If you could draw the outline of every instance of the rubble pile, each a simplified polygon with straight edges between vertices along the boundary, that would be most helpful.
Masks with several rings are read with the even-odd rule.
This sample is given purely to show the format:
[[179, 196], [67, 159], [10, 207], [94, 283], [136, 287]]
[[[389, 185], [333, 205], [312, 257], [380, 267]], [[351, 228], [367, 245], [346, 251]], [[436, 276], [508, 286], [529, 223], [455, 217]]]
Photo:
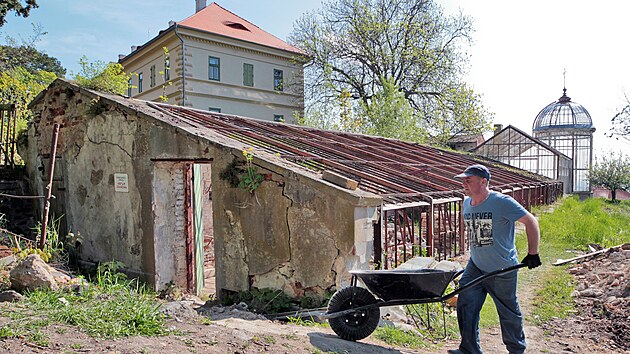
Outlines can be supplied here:
[[626, 350], [630, 347], [630, 244], [625, 244], [620, 247], [612, 248], [606, 252], [577, 264], [571, 266], [568, 271], [576, 279], [576, 288], [572, 295], [578, 307], [578, 313], [564, 320], [566, 324], [560, 327], [572, 332], [574, 335], [604, 343], [614, 352]]

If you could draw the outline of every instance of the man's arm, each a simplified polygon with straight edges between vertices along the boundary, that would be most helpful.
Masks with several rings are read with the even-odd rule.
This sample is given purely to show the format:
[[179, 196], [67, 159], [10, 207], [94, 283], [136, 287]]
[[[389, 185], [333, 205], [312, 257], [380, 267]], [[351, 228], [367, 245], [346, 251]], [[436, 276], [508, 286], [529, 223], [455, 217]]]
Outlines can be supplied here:
[[537, 255], [539, 252], [539, 248], [540, 232], [539, 225], [537, 220], [531, 213], [527, 212], [524, 216], [517, 220], [524, 224], [526, 229], [526, 233], [528, 242], [528, 254], [533, 255]]

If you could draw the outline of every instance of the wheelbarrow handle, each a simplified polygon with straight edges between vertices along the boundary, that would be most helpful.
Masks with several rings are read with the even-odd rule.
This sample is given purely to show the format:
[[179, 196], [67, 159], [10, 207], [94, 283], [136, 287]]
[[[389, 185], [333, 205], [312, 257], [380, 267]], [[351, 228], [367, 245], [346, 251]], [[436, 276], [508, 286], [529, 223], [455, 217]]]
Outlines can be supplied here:
[[[452, 292], [441, 297], [441, 301], [447, 300], [477, 284], [488, 278], [522, 268], [528, 266], [524, 263], [519, 263], [519, 264], [501, 269], [485, 274], [475, 279], [463, 286], [457, 289]], [[456, 273], [455, 277], [460, 275], [464, 271], [459, 271], [461, 272]]]

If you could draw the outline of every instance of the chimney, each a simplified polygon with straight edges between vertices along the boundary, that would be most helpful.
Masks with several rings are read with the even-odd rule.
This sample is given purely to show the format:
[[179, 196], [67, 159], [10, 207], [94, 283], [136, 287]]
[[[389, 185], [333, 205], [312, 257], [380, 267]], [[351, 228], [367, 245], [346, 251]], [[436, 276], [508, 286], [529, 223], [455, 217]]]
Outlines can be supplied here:
[[168, 22], [168, 26], [170, 27], [174, 25], [175, 25], [175, 21], [171, 20]]
[[196, 0], [196, 13], [202, 10], [206, 7], [206, 0]]
[[500, 132], [503, 128], [503, 125], [501, 124], [495, 124], [494, 127], [494, 135], [495, 135]]
[[133, 52], [137, 50], [138, 46], [134, 45], [132, 45], [131, 48], [131, 52]]
[[118, 59], [119, 61], [124, 59], [126, 56], [125, 54], [118, 54]]

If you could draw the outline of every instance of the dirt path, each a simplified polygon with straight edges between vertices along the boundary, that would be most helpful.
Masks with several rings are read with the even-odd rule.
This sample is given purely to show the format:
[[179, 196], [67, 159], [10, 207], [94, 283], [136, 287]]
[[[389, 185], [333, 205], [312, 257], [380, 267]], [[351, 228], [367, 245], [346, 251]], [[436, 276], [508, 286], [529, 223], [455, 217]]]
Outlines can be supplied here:
[[[42, 331], [48, 340], [47, 347], [35, 345], [30, 338], [5, 339], [0, 341], [0, 352], [13, 353], [147, 353], [173, 354], [196, 353], [259, 353], [263, 352], [276, 353], [349, 353], [366, 354], [389, 353], [421, 353], [430, 354], [445, 353], [447, 349], [456, 348], [459, 342], [455, 340], [447, 340], [423, 349], [410, 349], [390, 346], [371, 337], [358, 342], [351, 342], [340, 339], [327, 327], [300, 326], [273, 321], [257, 319], [253, 320], [243, 319], [237, 313], [235, 316], [212, 321], [208, 324], [203, 324], [200, 317], [176, 316], [167, 323], [172, 334], [161, 337], [133, 337], [115, 340], [95, 339], [79, 331], [74, 327], [55, 325], [47, 327]], [[611, 353], [604, 348], [598, 348], [591, 342], [577, 338], [552, 338], [545, 336], [542, 329], [534, 326], [527, 326], [526, 330], [529, 346], [529, 353]], [[507, 353], [501, 342], [499, 327], [484, 330], [481, 336], [483, 347], [486, 353]], [[1, 318], [0, 323], [6, 323], [7, 318]]]
[[[168, 321], [169, 335], [160, 337], [133, 337], [114, 340], [93, 338], [74, 327], [62, 325], [50, 325], [41, 329], [39, 341], [31, 335], [24, 335], [17, 338], [0, 340], [0, 353], [149, 353], [172, 354], [197, 353], [321, 353], [350, 353], [365, 354], [388, 353], [418, 353], [431, 354], [446, 353], [447, 349], [457, 348], [459, 342], [455, 339], [440, 340], [423, 349], [411, 349], [387, 345], [371, 336], [358, 342], [344, 341], [337, 337], [329, 327], [311, 326], [301, 326], [263, 319], [257, 315], [242, 311], [237, 308], [208, 308], [201, 312], [210, 316], [211, 320], [201, 315], [188, 302], [171, 302], [164, 306], [170, 308]], [[630, 286], [625, 276], [630, 273], [630, 247], [625, 252], [619, 252], [612, 261], [602, 257], [589, 263], [575, 266], [570, 272], [579, 273], [576, 277], [578, 289], [592, 289], [594, 293], [601, 292], [600, 298], [580, 299], [580, 311], [566, 319], [552, 320], [542, 328], [533, 325], [527, 321], [525, 329], [529, 353], [630, 353], [630, 345], [627, 341], [630, 324], [630, 320], [626, 314], [630, 309]], [[507, 353], [501, 339], [500, 328], [496, 326], [481, 331], [481, 345], [486, 353], [495, 354]], [[530, 318], [534, 294], [531, 286], [520, 286], [519, 291], [521, 306], [526, 318]], [[523, 270], [522, 282], [537, 281], [536, 272], [544, 272], [548, 264], [534, 270]], [[606, 306], [612, 288], [618, 294], [617, 317], [610, 317], [615, 309]], [[12, 319], [4, 316], [9, 306], [20, 306], [12, 303], [0, 303], [0, 328]], [[621, 282], [610, 284], [610, 275], [621, 276]], [[601, 315], [600, 304], [608, 315]]]

